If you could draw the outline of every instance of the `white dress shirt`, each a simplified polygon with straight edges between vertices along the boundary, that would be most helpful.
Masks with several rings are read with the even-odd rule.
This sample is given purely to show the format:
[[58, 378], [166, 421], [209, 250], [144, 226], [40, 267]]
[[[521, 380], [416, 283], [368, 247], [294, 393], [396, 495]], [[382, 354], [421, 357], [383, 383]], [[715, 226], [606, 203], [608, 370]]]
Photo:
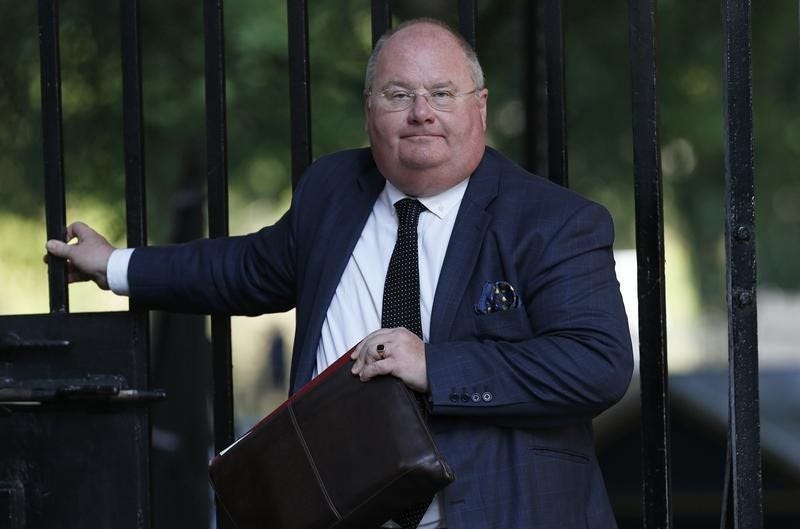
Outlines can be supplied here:
[[107, 264], [106, 276], [110, 290], [116, 294], [126, 296], [130, 294], [129, 285], [127, 277], [128, 265], [132, 254], [134, 250], [133, 248], [124, 248], [114, 250], [111, 255]]
[[[386, 274], [397, 236], [398, 217], [393, 203], [407, 197], [388, 181], [377, 199], [336, 289], [322, 326], [321, 337], [317, 353], [317, 374], [334, 362], [345, 352], [362, 340], [365, 336], [381, 327], [382, 300]], [[434, 294], [457, 212], [468, 181], [464, 181], [455, 187], [435, 196], [419, 199], [426, 208], [420, 214], [418, 226], [418, 243], [421, 317], [423, 340], [427, 342], [430, 332], [430, 323]]]
[[[393, 204], [407, 196], [388, 182], [378, 197], [345, 269], [330, 304], [323, 324], [318, 348], [315, 376], [370, 333], [381, 328], [382, 299], [386, 274], [397, 237], [398, 218]], [[423, 340], [428, 342], [434, 295], [459, 206], [469, 181], [465, 180], [454, 187], [437, 195], [419, 199], [426, 208], [420, 215], [418, 226], [418, 240], [421, 317]], [[444, 525], [444, 510], [438, 493], [418, 526], [421, 529], [435, 529]], [[395, 524], [384, 527], [400, 527]]]
[[[385, 277], [396, 240], [398, 220], [394, 203], [407, 196], [388, 182], [378, 197], [345, 269], [327, 312], [321, 331], [321, 336], [317, 351], [315, 376], [321, 372], [370, 333], [381, 328], [382, 301]], [[420, 215], [418, 227], [420, 302], [423, 341], [428, 341], [434, 296], [445, 255], [460, 204], [468, 184], [468, 179], [437, 195], [419, 199], [426, 208]], [[108, 285], [114, 293], [128, 295], [127, 269], [132, 249], [121, 249], [113, 252], [108, 264], [107, 275]], [[420, 522], [419, 529], [435, 529], [444, 526], [444, 510], [438, 493]], [[400, 527], [395, 524], [385, 527]]]

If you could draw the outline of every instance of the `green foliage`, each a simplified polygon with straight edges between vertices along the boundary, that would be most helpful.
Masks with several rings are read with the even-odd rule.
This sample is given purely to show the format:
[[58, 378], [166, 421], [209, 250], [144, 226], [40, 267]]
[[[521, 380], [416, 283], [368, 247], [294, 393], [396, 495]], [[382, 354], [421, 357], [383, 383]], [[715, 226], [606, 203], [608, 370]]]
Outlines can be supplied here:
[[[8, 2], [0, 4], [0, 26], [6, 36], [0, 51], [0, 151], [0, 204], [5, 210], [32, 215], [38, 214], [43, 186], [41, 163], [40, 125], [38, 119], [39, 95], [38, 47], [36, 17], [36, 3], [24, 2], [18, 5]], [[31, 38], [23, 37], [27, 33]]]
[[[725, 204], [725, 160], [723, 100], [723, 40], [720, 4], [667, 1], [659, 2], [658, 37], [660, 135], [666, 224], [675, 233], [680, 234], [686, 244], [703, 305], [725, 304], [724, 212]], [[623, 244], [633, 246], [633, 214], [627, 2], [593, 4], [567, 2], [567, 83], [570, 180], [573, 187], [601, 201], [613, 211]], [[800, 288], [796, 265], [800, 257], [800, 174], [797, 169], [800, 158], [800, 74], [796, 5], [782, 1], [752, 6], [753, 100], [756, 190], [756, 218], [759, 279], [762, 285], [793, 289]]]
[[[665, 207], [669, 227], [685, 239], [703, 299], [724, 299], [724, 131], [722, 97], [722, 31], [718, 4], [663, 1], [659, 7], [660, 115]], [[633, 247], [633, 180], [627, 3], [566, 2], [567, 92], [570, 186], [608, 205], [617, 222], [619, 247]], [[228, 157], [234, 232], [237, 216], [248, 203], [265, 208], [265, 219], [284, 206], [290, 189], [289, 114], [286, 3], [238, 0], [225, 3]], [[113, 240], [124, 241], [124, 194], [119, 14], [116, 2], [69, 0], [60, 2], [64, 151], [69, 207], [102, 204]], [[148, 213], [151, 240], [167, 241], [173, 216], [174, 191], [179, 180], [205, 190], [205, 101], [202, 3], [186, 0], [140, 3]], [[753, 50], [759, 271], [762, 282], [785, 288], [800, 288], [797, 272], [799, 223], [800, 101], [796, 7], [783, 0], [753, 6]], [[0, 207], [3, 213], [30, 219], [43, 218], [40, 101], [36, 2], [0, 3], [0, 28], [5, 36], [0, 58]], [[371, 46], [370, 4], [360, 0], [309, 3], [313, 156], [367, 144], [363, 128], [363, 68]], [[530, 157], [525, 148], [525, 99], [524, 44], [531, 29], [525, 26], [526, 1], [478, 2], [478, 46], [490, 91], [489, 142], [524, 164]], [[405, 1], [392, 3], [399, 20], [422, 15], [443, 17], [454, 25], [456, 2]]]

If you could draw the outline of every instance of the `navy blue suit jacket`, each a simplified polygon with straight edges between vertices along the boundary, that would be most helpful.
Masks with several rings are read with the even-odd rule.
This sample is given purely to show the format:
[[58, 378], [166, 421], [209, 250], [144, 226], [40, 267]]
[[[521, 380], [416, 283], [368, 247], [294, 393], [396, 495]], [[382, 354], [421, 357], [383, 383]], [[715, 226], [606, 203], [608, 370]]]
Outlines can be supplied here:
[[[488, 147], [462, 199], [436, 291], [426, 355], [430, 389], [430, 425], [440, 449], [454, 470], [457, 479], [443, 491], [448, 529], [609, 528], [616, 527], [594, 452], [591, 419], [618, 400], [628, 386], [632, 369], [631, 342], [612, 257], [613, 228], [609, 213], [602, 207], [524, 170]], [[330, 155], [314, 163], [298, 184], [289, 210], [276, 224], [246, 236], [200, 241], [178, 246], [145, 248], [134, 251], [129, 270], [130, 293], [137, 302], [167, 310], [250, 315], [296, 309], [296, 331], [291, 371], [291, 392], [312, 378], [322, 323], [338, 282], [384, 182], [367, 148]], [[487, 282], [510, 282], [521, 300], [519, 307], [481, 315], [474, 309]]]

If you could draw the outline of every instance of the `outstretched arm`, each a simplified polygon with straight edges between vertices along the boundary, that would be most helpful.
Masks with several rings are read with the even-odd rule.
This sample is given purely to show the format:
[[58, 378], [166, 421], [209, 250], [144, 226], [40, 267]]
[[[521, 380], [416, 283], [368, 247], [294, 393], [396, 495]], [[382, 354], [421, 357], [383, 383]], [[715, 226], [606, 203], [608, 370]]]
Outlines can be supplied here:
[[[106, 290], [109, 288], [106, 274], [109, 257], [115, 248], [100, 234], [83, 222], [76, 222], [67, 226], [66, 237], [67, 241], [78, 239], [73, 243], [65, 242], [53, 239], [47, 241], [46, 248], [48, 255], [66, 259], [68, 267], [68, 283], [92, 280], [101, 288]], [[46, 261], [48, 256], [44, 256]]]

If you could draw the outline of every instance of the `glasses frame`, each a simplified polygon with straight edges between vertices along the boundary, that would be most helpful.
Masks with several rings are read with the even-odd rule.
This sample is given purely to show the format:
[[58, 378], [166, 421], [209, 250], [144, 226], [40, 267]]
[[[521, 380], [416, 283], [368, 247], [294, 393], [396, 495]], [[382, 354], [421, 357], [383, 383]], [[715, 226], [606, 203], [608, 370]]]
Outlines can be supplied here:
[[[411, 90], [392, 88], [387, 88], [379, 92], [374, 92], [370, 89], [365, 91], [365, 96], [367, 97], [369, 108], [372, 108], [370, 102], [370, 98], [374, 95], [382, 97], [384, 101], [389, 101], [385, 94], [390, 91], [401, 91], [414, 96], [409, 99], [408, 105], [402, 108], [397, 109], [381, 107], [381, 110], [388, 112], [400, 112], [405, 111], [414, 106], [418, 97], [422, 96], [430, 108], [440, 112], [451, 112], [456, 108], [440, 108], [433, 104], [429, 98], [433, 92], [440, 91], [446, 89], [434, 89], [433, 91], [423, 90]], [[478, 93], [480, 89], [476, 87], [467, 92], [463, 92], [453, 93], [454, 102], [457, 102], [459, 98]]]

